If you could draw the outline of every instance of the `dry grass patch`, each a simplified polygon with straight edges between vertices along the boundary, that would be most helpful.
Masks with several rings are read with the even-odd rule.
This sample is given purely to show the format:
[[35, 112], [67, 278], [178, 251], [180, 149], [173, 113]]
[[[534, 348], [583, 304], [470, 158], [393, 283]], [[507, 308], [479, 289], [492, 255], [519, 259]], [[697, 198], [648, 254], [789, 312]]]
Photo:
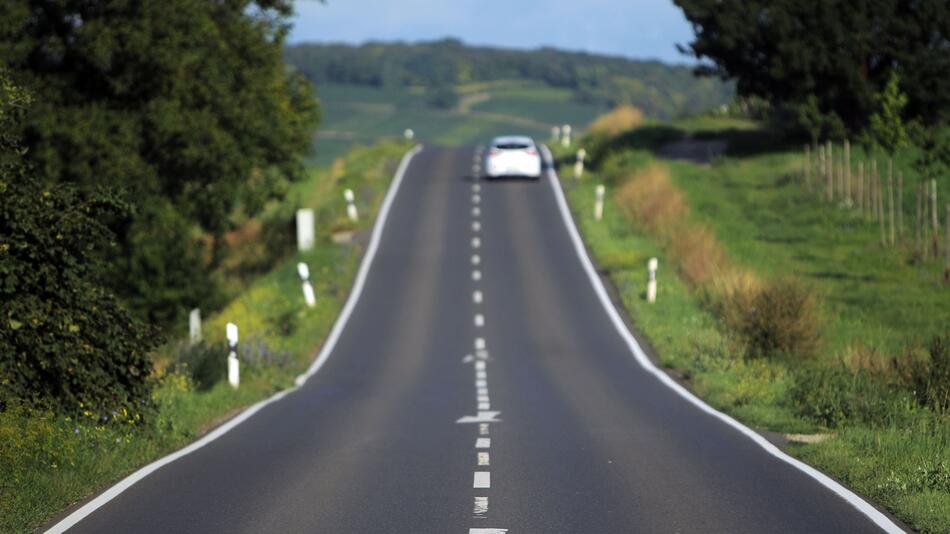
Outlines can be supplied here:
[[617, 204], [635, 221], [642, 225], [653, 234], [665, 239], [675, 236], [680, 227], [685, 225], [689, 210], [682, 192], [671, 183], [667, 169], [660, 165], [652, 165], [644, 170], [635, 172], [617, 190], [615, 197]]
[[631, 130], [643, 123], [643, 115], [642, 111], [635, 107], [630, 105], [621, 105], [609, 112], [600, 116], [591, 123], [588, 127], [588, 132], [599, 135], [615, 136], [625, 131]]

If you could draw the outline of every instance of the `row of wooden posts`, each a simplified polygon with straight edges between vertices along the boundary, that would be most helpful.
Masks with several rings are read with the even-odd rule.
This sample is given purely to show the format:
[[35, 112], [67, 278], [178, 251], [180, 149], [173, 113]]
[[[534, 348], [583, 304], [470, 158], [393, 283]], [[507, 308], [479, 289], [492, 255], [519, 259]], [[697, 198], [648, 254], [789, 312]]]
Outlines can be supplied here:
[[[882, 167], [886, 164], [886, 177], [879, 171], [877, 159], [861, 160], [852, 165], [850, 143], [846, 140], [841, 147], [836, 147], [830, 142], [813, 147], [806, 145], [804, 149], [804, 178], [806, 187], [830, 202], [836, 203], [843, 208], [856, 210], [864, 217], [878, 222], [881, 246], [890, 247], [906, 243], [904, 215], [904, 178], [902, 170], [894, 168], [893, 159], [888, 158]], [[916, 185], [916, 209], [913, 223], [914, 249], [920, 259], [939, 258], [942, 248], [950, 275], [950, 201], [945, 206], [946, 223], [944, 229], [946, 243], [941, 247], [937, 180], [923, 180]]]

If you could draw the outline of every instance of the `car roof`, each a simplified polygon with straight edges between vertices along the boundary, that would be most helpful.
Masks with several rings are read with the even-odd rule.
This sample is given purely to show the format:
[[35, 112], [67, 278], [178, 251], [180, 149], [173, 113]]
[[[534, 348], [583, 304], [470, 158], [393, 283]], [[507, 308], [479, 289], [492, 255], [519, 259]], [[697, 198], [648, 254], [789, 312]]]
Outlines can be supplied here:
[[530, 145], [534, 144], [532, 138], [525, 136], [500, 136], [494, 138], [491, 143], [492, 146], [496, 146], [502, 144], [523, 144]]

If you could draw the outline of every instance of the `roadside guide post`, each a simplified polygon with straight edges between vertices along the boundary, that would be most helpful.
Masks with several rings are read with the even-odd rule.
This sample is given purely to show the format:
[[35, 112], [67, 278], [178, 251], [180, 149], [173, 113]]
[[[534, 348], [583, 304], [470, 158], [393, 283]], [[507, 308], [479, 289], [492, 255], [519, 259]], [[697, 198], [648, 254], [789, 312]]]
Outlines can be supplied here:
[[346, 189], [344, 192], [344, 197], [347, 203], [347, 214], [351, 221], [356, 222], [359, 220], [357, 209], [354, 203], [355, 199], [353, 191], [350, 189]]
[[559, 126], [553, 126], [551, 129], [551, 136], [552, 140], [556, 142], [560, 140], [560, 131], [561, 131]]
[[238, 327], [233, 323], [227, 323], [226, 328], [226, 335], [229, 347], [228, 364], [228, 380], [231, 386], [236, 389], [239, 387], [240, 380], [239, 373], [239, 362], [237, 357], [238, 331]]
[[300, 262], [297, 266], [297, 270], [302, 282], [302, 288], [305, 300], [308, 307], [314, 307], [316, 303], [314, 290], [309, 279], [310, 273], [307, 264]]
[[561, 138], [562, 146], [567, 147], [571, 144], [571, 139], [572, 127], [568, 124], [562, 125], [562, 134]]
[[657, 258], [651, 258], [648, 263], [647, 301], [650, 303], [656, 302], [657, 285], [656, 274], [658, 267], [658, 262]]
[[600, 221], [603, 215], [605, 189], [604, 185], [597, 185], [596, 190], [596, 197], [595, 201], [594, 214], [595, 220]]
[[201, 341], [201, 318], [200, 309], [196, 308], [190, 311], [189, 318], [189, 336], [190, 344], [193, 345]]
[[586, 150], [582, 148], [578, 150], [574, 170], [574, 174], [576, 179], [581, 179], [583, 175], [584, 170], [584, 166], [586, 155]]
[[296, 211], [296, 223], [298, 250], [302, 252], [312, 249], [314, 244], [314, 214], [312, 209], [301, 209]]
[[404, 132], [404, 136], [406, 140], [413, 140], [414, 138], [414, 132], [411, 128], [407, 128]]

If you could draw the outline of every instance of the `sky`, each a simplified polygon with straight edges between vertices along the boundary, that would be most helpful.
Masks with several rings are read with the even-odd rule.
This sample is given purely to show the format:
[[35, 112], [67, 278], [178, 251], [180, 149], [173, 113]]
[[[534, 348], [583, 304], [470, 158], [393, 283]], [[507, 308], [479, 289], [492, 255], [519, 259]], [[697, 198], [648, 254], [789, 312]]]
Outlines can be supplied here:
[[454, 37], [468, 44], [518, 48], [534, 48], [545, 46], [677, 63], [695, 63], [692, 59], [678, 52], [675, 47], [677, 43], [686, 44], [692, 40], [692, 30], [682, 13], [670, 0], [325, 0], [325, 4], [315, 0], [295, 0], [296, 16], [289, 42], [331, 42], [362, 43], [369, 40], [386, 41], [398, 40], [412, 42]]

